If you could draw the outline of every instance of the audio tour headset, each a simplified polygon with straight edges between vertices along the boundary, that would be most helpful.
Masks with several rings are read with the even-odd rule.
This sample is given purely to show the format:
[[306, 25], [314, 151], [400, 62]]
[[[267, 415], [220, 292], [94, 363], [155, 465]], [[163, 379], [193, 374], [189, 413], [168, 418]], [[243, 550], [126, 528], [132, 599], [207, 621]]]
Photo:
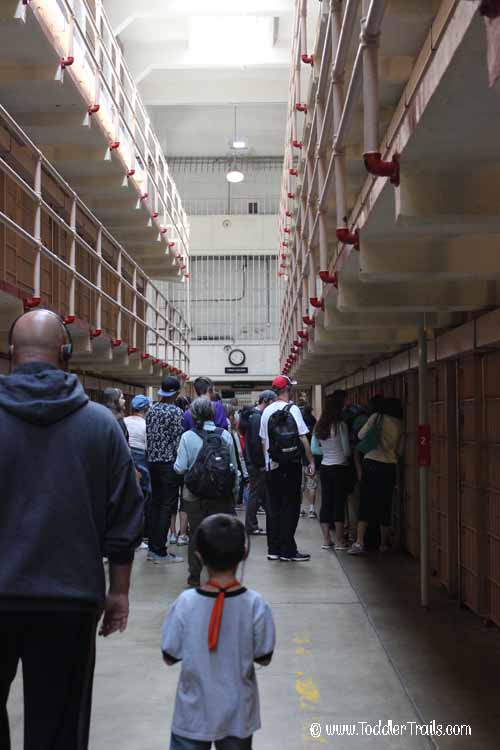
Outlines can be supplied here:
[[[73, 352], [73, 341], [70, 332], [65, 323], [63, 318], [58, 314], [50, 310], [43, 310], [57, 319], [65, 333], [66, 343], [60, 346], [61, 359], [66, 363], [70, 362]], [[18, 316], [11, 325], [8, 336], [8, 341], [10, 357], [12, 359], [14, 351], [13, 338], [14, 329], [20, 318], [35, 312], [39, 312], [39, 310], [30, 310]]]

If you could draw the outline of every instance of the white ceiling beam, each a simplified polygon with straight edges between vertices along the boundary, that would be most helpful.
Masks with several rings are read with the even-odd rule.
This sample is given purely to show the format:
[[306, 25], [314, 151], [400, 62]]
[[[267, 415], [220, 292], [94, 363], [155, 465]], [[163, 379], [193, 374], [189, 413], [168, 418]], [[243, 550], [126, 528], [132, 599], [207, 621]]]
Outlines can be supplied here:
[[205, 79], [193, 77], [183, 80], [181, 86], [179, 81], [160, 76], [157, 80], [147, 79], [140, 85], [141, 98], [146, 106], [179, 106], [194, 105], [198, 106], [238, 104], [273, 104], [287, 101], [286, 76], [280, 76], [278, 70], [273, 77], [266, 80], [249, 76], [243, 79], [237, 76], [223, 81], [216, 79], [209, 81]]
[[154, 72], [159, 71], [178, 71], [187, 70], [204, 74], [210, 71], [227, 71], [244, 72], [251, 70], [271, 71], [277, 69], [282, 69], [288, 72], [290, 67], [290, 51], [286, 48], [276, 47], [268, 52], [266, 59], [259, 59], [258, 63], [250, 62], [242, 66], [235, 62], [230, 60], [213, 63], [195, 63], [190, 56], [186, 43], [168, 42], [169, 43], [143, 44], [132, 43], [124, 47], [127, 61], [135, 80], [139, 84]]
[[288, 0], [253, 0], [250, 8], [247, 0], [213, 0], [209, 3], [205, 0], [192, 0], [188, 3], [183, 0], [148, 0], [148, 12], [137, 12], [137, 0], [105, 0], [105, 6], [116, 34], [122, 33], [129, 25], [137, 20], [149, 20], [166, 19], [173, 17], [228, 15], [240, 15], [246, 13], [262, 16], [275, 16], [290, 15], [293, 11], [293, 4]]

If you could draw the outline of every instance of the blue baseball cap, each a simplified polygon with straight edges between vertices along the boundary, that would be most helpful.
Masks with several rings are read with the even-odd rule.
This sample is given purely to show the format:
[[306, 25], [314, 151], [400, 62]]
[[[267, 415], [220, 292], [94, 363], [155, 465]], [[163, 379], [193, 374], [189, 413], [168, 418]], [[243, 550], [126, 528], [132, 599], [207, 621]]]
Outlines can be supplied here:
[[180, 391], [181, 387], [180, 383], [178, 379], [172, 376], [168, 376], [163, 379], [160, 389], [158, 391], [158, 395], [161, 397], [172, 397]]
[[136, 395], [131, 402], [131, 409], [138, 411], [142, 411], [148, 408], [151, 404], [151, 399], [144, 395]]

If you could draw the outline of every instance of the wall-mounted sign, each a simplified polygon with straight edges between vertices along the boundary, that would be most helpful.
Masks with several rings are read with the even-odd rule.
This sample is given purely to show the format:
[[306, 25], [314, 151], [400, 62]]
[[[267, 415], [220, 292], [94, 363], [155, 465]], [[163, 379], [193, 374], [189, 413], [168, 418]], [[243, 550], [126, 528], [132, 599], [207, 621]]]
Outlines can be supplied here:
[[418, 425], [418, 463], [420, 467], [427, 467], [431, 466], [431, 427], [427, 424]]
[[233, 367], [226, 367], [225, 370], [225, 374], [248, 374], [248, 367], [239, 367], [235, 366]]

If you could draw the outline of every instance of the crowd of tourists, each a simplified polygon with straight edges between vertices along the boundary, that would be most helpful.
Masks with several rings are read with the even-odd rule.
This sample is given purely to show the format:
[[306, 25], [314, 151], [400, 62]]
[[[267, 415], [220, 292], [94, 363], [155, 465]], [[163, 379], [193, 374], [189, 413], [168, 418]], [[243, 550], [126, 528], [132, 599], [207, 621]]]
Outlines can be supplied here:
[[[144, 547], [148, 561], [159, 566], [183, 562], [182, 547], [187, 547], [187, 588], [170, 609], [163, 628], [162, 649], [166, 664], [182, 663], [171, 734], [170, 750], [209, 750], [213, 741], [219, 750], [252, 748], [252, 736], [260, 724], [254, 664], [269, 665], [276, 644], [273, 618], [267, 602], [236, 580], [238, 567], [249, 553], [249, 536], [266, 536], [268, 561], [289, 564], [310, 561], [310, 553], [298, 549], [295, 536], [301, 514], [316, 519], [317, 493], [321, 486], [320, 517], [324, 549], [362, 555], [368, 526], [380, 524], [380, 552], [389, 550], [392, 500], [402, 433], [402, 410], [399, 400], [374, 397], [366, 410], [346, 403], [346, 392], [336, 391], [327, 401], [317, 422], [308, 403], [292, 401], [294, 383], [285, 375], [277, 376], [251, 407], [240, 408], [236, 400], [225, 406], [209, 377], [198, 377], [194, 382], [194, 401], [182, 394], [178, 378], [165, 376], [154, 402], [143, 393], [132, 398], [128, 417], [121, 389], [106, 388], [101, 405], [90, 401], [76, 375], [67, 372], [72, 353], [71, 335], [60, 317], [46, 309], [27, 312], [14, 322], [9, 335], [11, 374], [0, 378], [0, 475], [4, 487], [0, 507], [0, 545], [11, 553], [1, 559], [0, 585], [0, 748], [10, 749], [7, 698], [20, 660], [24, 670], [25, 750], [88, 750], [96, 628], [103, 637], [127, 628], [130, 579], [135, 550]], [[245, 508], [244, 524], [236, 514]], [[107, 581], [101, 562], [108, 562]]]

